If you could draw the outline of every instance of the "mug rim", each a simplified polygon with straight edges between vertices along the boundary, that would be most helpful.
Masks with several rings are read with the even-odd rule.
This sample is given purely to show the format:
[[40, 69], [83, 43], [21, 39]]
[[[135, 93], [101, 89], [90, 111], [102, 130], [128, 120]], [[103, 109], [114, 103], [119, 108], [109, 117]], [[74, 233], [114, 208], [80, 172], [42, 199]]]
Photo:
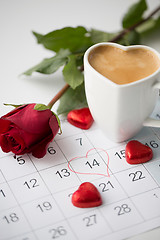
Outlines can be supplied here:
[[106, 81], [106, 78], [108, 82], [114, 86], [123, 88], [124, 87], [130, 86], [132, 85], [136, 85], [143, 82], [147, 81], [148, 79], [153, 77], [159, 73], [160, 71], [160, 65], [159, 67], [155, 72], [146, 77], [130, 83], [124, 84], [118, 84], [114, 82], [100, 73], [92, 67], [88, 60], [89, 55], [91, 51], [95, 48], [99, 47], [100, 46], [113, 46], [123, 50], [126, 51], [129, 49], [133, 48], [137, 49], [141, 48], [142, 49], [147, 49], [151, 51], [158, 56], [158, 57], [160, 61], [160, 53], [156, 50], [151, 47], [144, 45], [138, 45], [124, 46], [117, 43], [107, 42], [102, 42], [93, 45], [87, 49], [84, 55], [84, 72], [85, 70], [85, 64], [87, 64], [89, 68], [93, 71], [100, 77], [104, 80]]

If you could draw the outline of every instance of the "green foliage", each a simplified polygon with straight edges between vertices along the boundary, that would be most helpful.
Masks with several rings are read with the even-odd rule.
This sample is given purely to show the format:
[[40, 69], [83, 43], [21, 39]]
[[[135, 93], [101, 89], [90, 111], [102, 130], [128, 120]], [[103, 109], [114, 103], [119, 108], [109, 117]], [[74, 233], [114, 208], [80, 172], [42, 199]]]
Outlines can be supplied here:
[[145, 0], [141, 0], [131, 6], [128, 11], [124, 16], [122, 22], [123, 28], [128, 28], [137, 23], [141, 20], [142, 20], [143, 13], [147, 10], [147, 5]]
[[26, 104], [8, 104], [4, 103], [5, 106], [11, 106], [15, 108], [21, 107], [22, 106]]
[[44, 60], [35, 66], [31, 68], [25, 72], [23, 73], [26, 75], [30, 75], [34, 72], [37, 72], [45, 74], [49, 74], [53, 73], [59, 69], [59, 67], [63, 66], [67, 61], [67, 57], [70, 53], [71, 52], [67, 49], [60, 49], [60, 51], [53, 57], [44, 59]]
[[94, 44], [101, 42], [105, 42], [109, 41], [117, 35], [117, 33], [110, 33], [102, 31], [97, 30], [95, 29], [91, 29], [90, 33], [92, 42]]
[[43, 111], [44, 110], [49, 109], [49, 107], [43, 104], [36, 104], [34, 107], [35, 110], [39, 111]]
[[84, 84], [82, 84], [79, 86], [74, 90], [71, 88], [68, 89], [63, 95], [60, 100], [60, 102], [59, 106], [57, 110], [57, 114], [66, 114], [73, 109], [75, 109], [83, 107], [87, 107], [87, 103], [85, 93]]
[[65, 49], [69, 49], [72, 52], [78, 52], [85, 51], [88, 47], [92, 45], [91, 39], [90, 36], [87, 35], [87, 31], [84, 27], [80, 26], [79, 26], [75, 28], [69, 27], [67, 27], [53, 31], [45, 35], [41, 35], [41, 34], [34, 32], [33, 33], [37, 39], [38, 43], [43, 44], [44, 47], [55, 52], [58, 52], [61, 48]]
[[152, 18], [142, 24], [136, 28], [137, 32], [139, 33], [141, 37], [144, 37], [150, 34], [154, 31], [159, 30], [160, 32], [160, 16], [156, 18]]
[[84, 79], [83, 74], [77, 67], [76, 59], [76, 55], [72, 55], [68, 56], [68, 62], [65, 66], [63, 70], [63, 75], [65, 80], [71, 87], [71, 88], [75, 89], [77, 87], [82, 84], [83, 80]]
[[140, 44], [140, 35], [136, 30], [132, 30], [134, 31], [129, 32], [119, 41], [118, 42], [119, 44], [129, 46], [129, 45], [133, 45]]

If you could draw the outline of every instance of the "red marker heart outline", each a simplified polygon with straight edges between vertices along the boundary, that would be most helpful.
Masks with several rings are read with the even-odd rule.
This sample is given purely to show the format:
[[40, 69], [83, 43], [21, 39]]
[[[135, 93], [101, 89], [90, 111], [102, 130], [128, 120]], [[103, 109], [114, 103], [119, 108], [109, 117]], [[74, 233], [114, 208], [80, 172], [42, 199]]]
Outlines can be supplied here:
[[[89, 150], [88, 151], [86, 154], [86, 156], [79, 157], [75, 157], [68, 161], [68, 166], [69, 170], [77, 174], [81, 174], [94, 175], [99, 175], [107, 177], [110, 177], [108, 166], [109, 166], [109, 156], [107, 152], [108, 151], [103, 150], [105, 149], [95, 148], [93, 148]], [[82, 158], [87, 158], [90, 152], [94, 150], [100, 150], [106, 153], [107, 157], [107, 174], [95, 173], [86, 173], [88, 172], [84, 173], [75, 171], [71, 169], [70, 165], [71, 161]]]

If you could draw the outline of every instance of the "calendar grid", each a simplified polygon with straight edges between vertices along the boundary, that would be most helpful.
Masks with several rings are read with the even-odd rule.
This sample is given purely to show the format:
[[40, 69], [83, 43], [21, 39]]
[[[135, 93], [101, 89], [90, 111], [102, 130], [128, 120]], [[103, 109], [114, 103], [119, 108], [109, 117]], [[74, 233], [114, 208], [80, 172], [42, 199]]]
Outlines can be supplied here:
[[[152, 149], [154, 154], [152, 160], [147, 163], [136, 165], [131, 165], [126, 162], [125, 157], [125, 147], [128, 141], [119, 144], [112, 142], [104, 136], [95, 124], [88, 130], [82, 130], [72, 126], [64, 119], [62, 123], [63, 136], [57, 135], [55, 139], [49, 146], [46, 156], [42, 159], [36, 159], [30, 153], [23, 156], [14, 156], [0, 152], [0, 228], [3, 229], [0, 240], [49, 240], [58, 238], [63, 239], [75, 240], [87, 239], [91, 240], [95, 239], [105, 239], [120, 240], [130, 236], [153, 228], [159, 226], [160, 218], [160, 178], [159, 174], [160, 160], [160, 140], [158, 136], [158, 130], [150, 128], [144, 128], [134, 139], [149, 145]], [[102, 197], [103, 205], [96, 208], [83, 209], [72, 206], [71, 197], [82, 182], [91, 182], [96, 186]], [[109, 163], [108, 161], [107, 153], [109, 157]]]
[[[50, 190], [45, 182], [43, 178], [40, 174], [38, 170], [36, 169], [42, 179], [46, 187], [50, 193], [50, 194], [54, 200], [55, 201], [56, 205], [62, 213], [62, 215], [63, 215], [64, 219], [68, 224], [69, 226], [69, 223], [67, 219], [67, 217], [66, 219], [64, 215], [63, 214], [63, 210], [62, 212], [61, 209], [57, 203], [53, 195], [50, 191]], [[73, 230], [71, 231], [73, 232], [76, 239], [77, 239], [77, 238]], [[36, 167], [33, 162], [32, 162], [33, 164], [35, 167], [36, 168]], [[32, 158], [31, 160], [32, 161]], [[70, 227], [71, 229], [71, 226]]]
[[[24, 216], [30, 228], [30, 229], [33, 233], [35, 237], [37, 237], [35, 235], [32, 227], [26, 216], [25, 215], [24, 211], [23, 210], [20, 204], [19, 203], [14, 193], [10, 187], [9, 183], [6, 181], [6, 182], [9, 188], [9, 187], [15, 199], [18, 207], [19, 206], [20, 210], [21, 210], [24, 217]], [[2, 174], [4, 178], [6, 180], [4, 175], [3, 175], [3, 173]], [[30, 231], [28, 231], [29, 233]], [[15, 206], [16, 207], [16, 206]], [[27, 232], [26, 232], [27, 233]], [[37, 239], [37, 238], [36, 239]]]

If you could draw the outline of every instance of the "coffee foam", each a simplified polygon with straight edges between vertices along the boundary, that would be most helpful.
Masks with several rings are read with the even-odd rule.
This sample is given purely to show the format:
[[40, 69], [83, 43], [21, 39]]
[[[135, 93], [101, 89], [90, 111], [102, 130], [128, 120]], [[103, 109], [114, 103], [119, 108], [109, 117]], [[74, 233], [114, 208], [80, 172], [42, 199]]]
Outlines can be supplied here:
[[89, 55], [89, 59], [88, 59], [90, 64], [93, 68], [104, 76], [117, 84], [127, 84], [144, 78], [154, 73], [160, 66], [160, 60], [156, 54], [151, 51], [147, 49], [141, 48], [130, 48], [130, 49], [126, 51], [116, 47], [110, 46], [100, 46], [94, 49], [93, 49]]

